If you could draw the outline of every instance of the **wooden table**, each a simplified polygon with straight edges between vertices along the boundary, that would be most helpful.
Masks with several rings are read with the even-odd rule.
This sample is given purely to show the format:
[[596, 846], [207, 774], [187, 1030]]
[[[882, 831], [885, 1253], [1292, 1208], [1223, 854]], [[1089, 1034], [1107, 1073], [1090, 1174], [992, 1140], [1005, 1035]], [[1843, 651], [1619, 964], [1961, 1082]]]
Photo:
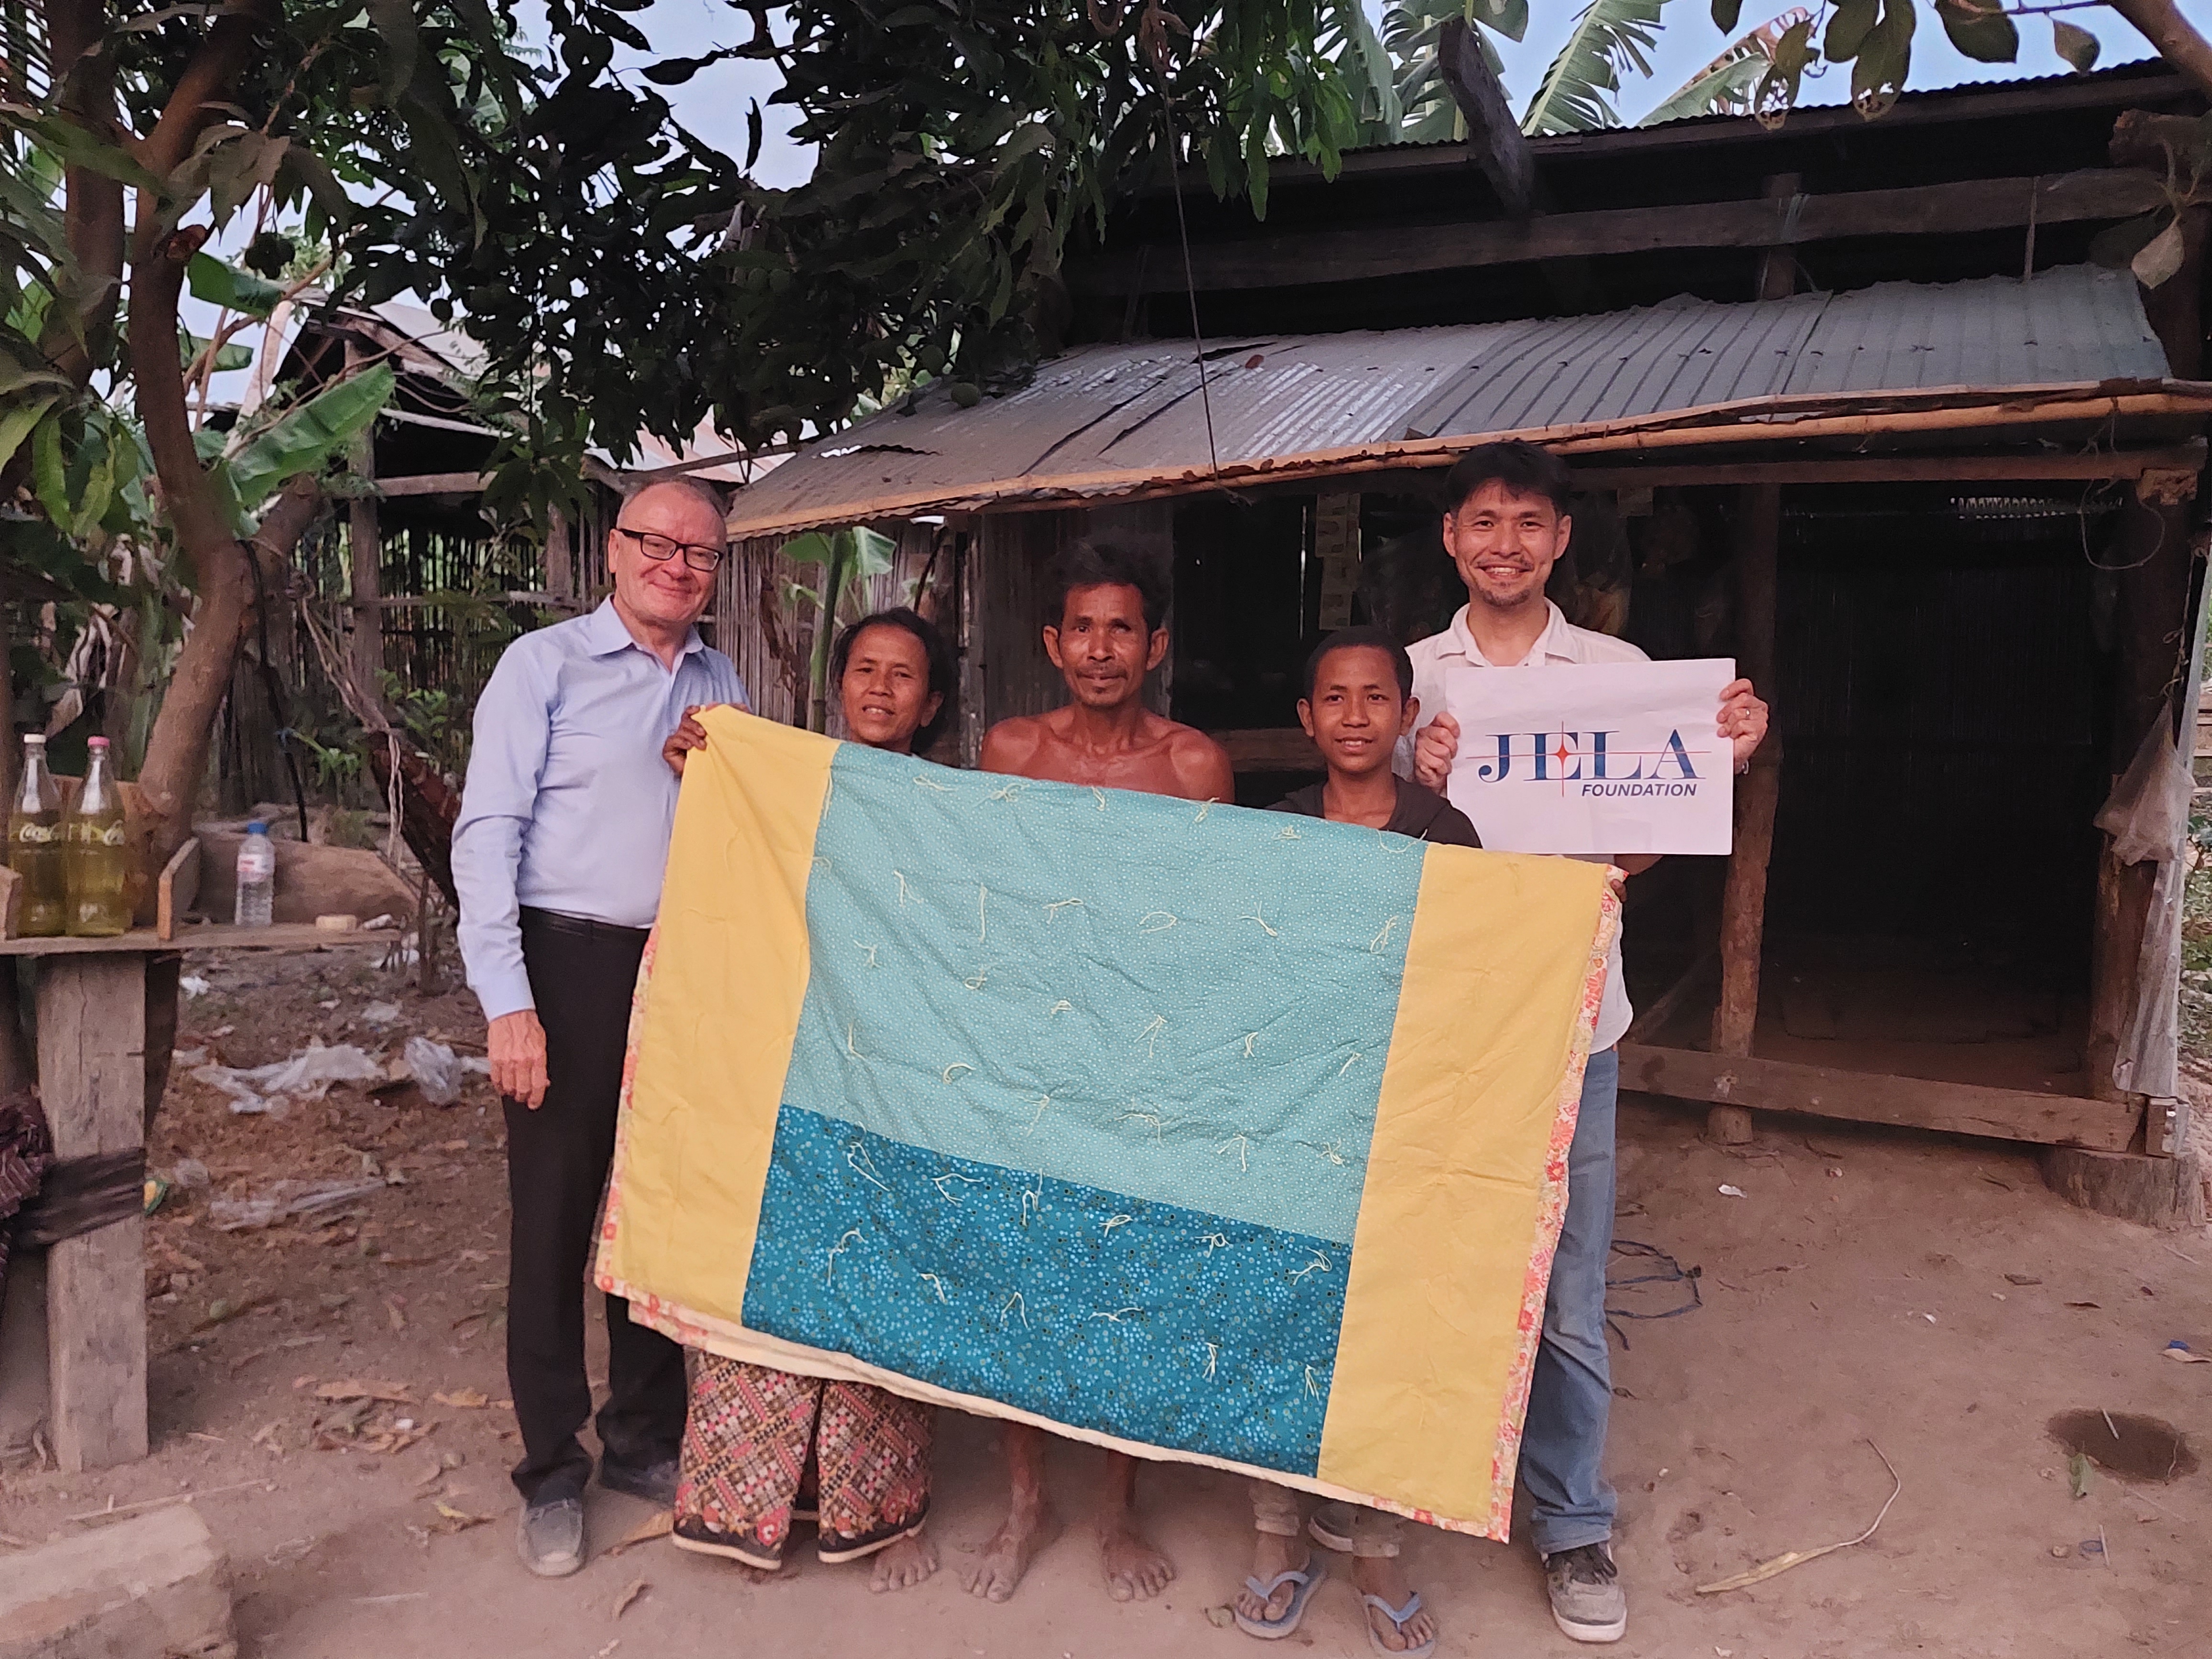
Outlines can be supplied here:
[[[397, 930], [329, 931], [306, 923], [255, 927], [207, 924], [177, 927], [169, 939], [146, 927], [109, 938], [0, 939], [0, 956], [37, 957], [36, 1045], [40, 1091], [58, 1162], [137, 1152], [143, 1158], [146, 1133], [166, 1076], [175, 1024], [176, 975], [181, 951], [212, 949], [294, 950], [391, 945], [401, 937]], [[48, 1420], [54, 1454], [64, 1470], [97, 1469], [142, 1458], [148, 1449], [144, 1218], [133, 1215], [52, 1244], [47, 1253]]]

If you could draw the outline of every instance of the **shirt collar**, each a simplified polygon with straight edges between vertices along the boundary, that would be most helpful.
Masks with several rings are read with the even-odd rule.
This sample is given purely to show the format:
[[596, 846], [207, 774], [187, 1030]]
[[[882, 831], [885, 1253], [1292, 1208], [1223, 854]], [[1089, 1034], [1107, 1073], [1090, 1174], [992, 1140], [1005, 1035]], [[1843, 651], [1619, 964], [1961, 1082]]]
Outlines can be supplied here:
[[[1547, 599], [1545, 602], [1547, 615], [1546, 626], [1522, 661], [1507, 666], [1522, 666], [1540, 664], [1547, 660], [1574, 661], [1568, 633], [1569, 625], [1557, 604]], [[1455, 651], [1480, 666], [1496, 666], [1482, 653], [1468, 624], [1468, 606], [1464, 605], [1455, 614], [1449, 630]]]
[[[594, 656], [612, 655], [626, 648], [645, 649], [635, 640], [616, 611], [611, 596], [582, 620], [588, 651]], [[689, 629], [678, 660], [705, 648], [696, 626]]]

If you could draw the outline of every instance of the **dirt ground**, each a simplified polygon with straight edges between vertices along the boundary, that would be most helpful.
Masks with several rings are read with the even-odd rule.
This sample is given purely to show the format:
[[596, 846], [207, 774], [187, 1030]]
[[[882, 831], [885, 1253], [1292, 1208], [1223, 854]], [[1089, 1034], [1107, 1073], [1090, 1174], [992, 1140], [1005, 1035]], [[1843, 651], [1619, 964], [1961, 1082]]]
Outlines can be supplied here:
[[[1631, 1097], [1622, 1109], [1620, 1234], [1698, 1270], [1702, 1305], [1674, 1317], [1620, 1320], [1610, 1469], [1623, 1494], [1618, 1548], [1632, 1611], [1623, 1655], [1739, 1658], [2212, 1654], [2211, 1478], [2165, 1447], [2149, 1480], [2072, 1462], [2048, 1425], [2069, 1411], [2124, 1431], [2088, 1453], [2123, 1462], [2140, 1414], [2212, 1448], [2212, 1370], [2163, 1357], [2170, 1340], [2212, 1354], [2212, 1237], [2154, 1233], [2069, 1208], [2043, 1188], [2030, 1155], [1986, 1144], [1770, 1119], [1744, 1156], [1705, 1144], [1686, 1110]], [[1168, 1465], [1143, 1477], [1146, 1521], [1182, 1573], [1160, 1601], [1111, 1604], [1079, 1524], [1048, 1552], [1012, 1603], [981, 1605], [957, 1581], [994, 1523], [1001, 1478], [988, 1425], [949, 1417], [940, 1435], [936, 1536], [947, 1570], [906, 1594], [872, 1597], [864, 1571], [805, 1562], [765, 1586], [659, 1540], [609, 1548], [653, 1516], [638, 1501], [592, 1492], [592, 1561], [573, 1579], [537, 1582], [514, 1559], [507, 1465], [517, 1454], [501, 1368], [505, 1212], [499, 1115], [480, 1079], [451, 1108], [346, 1085], [282, 1120], [240, 1115], [179, 1069], [153, 1138], [154, 1168], [203, 1161], [213, 1184], [175, 1194], [148, 1224], [153, 1456], [96, 1476], [53, 1472], [26, 1435], [0, 1450], [0, 1547], [20, 1547], [96, 1525], [99, 1512], [190, 1492], [233, 1561], [242, 1650], [252, 1659], [538, 1653], [580, 1659], [758, 1651], [789, 1656], [1235, 1656], [1252, 1650], [1209, 1619], [1249, 1568], [1249, 1508], [1237, 1480]], [[392, 1055], [411, 1032], [480, 1048], [483, 1027], [465, 993], [428, 997], [356, 957], [195, 958], [211, 990], [185, 1006], [179, 1045], [241, 1066], [283, 1057], [314, 1035]], [[1444, 1655], [1563, 1654], [1528, 1550], [1409, 1528], [1408, 1569], [1441, 1620]], [[355, 1203], [261, 1231], [216, 1231], [209, 1205], [294, 1180], [369, 1175], [392, 1182]], [[1340, 1565], [1289, 1648], [1331, 1655], [1368, 1651]], [[1893, 1490], [1885, 1454], [1902, 1486], [1873, 1538], [1741, 1592], [1699, 1596], [1695, 1586], [1863, 1533]], [[1079, 1522], [1099, 1476], [1096, 1454], [1062, 1448], [1054, 1474], [1065, 1515]], [[1686, 1282], [1622, 1288], [1616, 1306], [1651, 1314], [1684, 1303]], [[400, 1005], [399, 1024], [370, 1030], [359, 1011], [379, 999]], [[1619, 1255], [1617, 1279], [1667, 1271], [1656, 1258]]]

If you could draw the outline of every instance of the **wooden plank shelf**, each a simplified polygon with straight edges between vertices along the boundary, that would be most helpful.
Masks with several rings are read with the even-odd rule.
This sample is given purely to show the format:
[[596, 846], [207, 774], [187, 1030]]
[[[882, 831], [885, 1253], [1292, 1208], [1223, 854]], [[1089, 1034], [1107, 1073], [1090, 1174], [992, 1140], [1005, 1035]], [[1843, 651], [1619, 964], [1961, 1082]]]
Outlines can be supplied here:
[[2140, 1125], [2142, 1109], [2136, 1104], [1690, 1050], [1622, 1042], [1620, 1088], [1674, 1098], [1760, 1110], [1780, 1111], [2039, 1144], [2117, 1152], [2129, 1148]]
[[106, 938], [58, 937], [0, 939], [0, 956], [51, 956], [155, 952], [220, 949], [299, 950], [396, 944], [403, 935], [397, 928], [336, 930], [320, 928], [311, 923], [278, 923], [259, 928], [225, 923], [179, 923], [172, 938], [164, 939], [155, 927], [136, 927], [122, 934]]

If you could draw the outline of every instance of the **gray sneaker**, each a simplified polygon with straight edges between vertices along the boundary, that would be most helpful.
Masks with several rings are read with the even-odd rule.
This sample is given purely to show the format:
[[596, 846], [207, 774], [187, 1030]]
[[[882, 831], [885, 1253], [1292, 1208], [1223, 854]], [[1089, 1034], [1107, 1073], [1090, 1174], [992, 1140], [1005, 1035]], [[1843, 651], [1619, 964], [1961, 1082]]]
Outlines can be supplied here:
[[579, 1571], [585, 1564], [583, 1504], [578, 1498], [564, 1498], [525, 1506], [519, 1518], [516, 1541], [520, 1559], [532, 1573], [545, 1577], [566, 1577]]
[[1618, 1642], [1625, 1634], [1627, 1620], [1626, 1596], [1607, 1546], [1601, 1543], [1575, 1547], [1545, 1558], [1550, 1607], [1559, 1628], [1574, 1641], [1595, 1644]]

